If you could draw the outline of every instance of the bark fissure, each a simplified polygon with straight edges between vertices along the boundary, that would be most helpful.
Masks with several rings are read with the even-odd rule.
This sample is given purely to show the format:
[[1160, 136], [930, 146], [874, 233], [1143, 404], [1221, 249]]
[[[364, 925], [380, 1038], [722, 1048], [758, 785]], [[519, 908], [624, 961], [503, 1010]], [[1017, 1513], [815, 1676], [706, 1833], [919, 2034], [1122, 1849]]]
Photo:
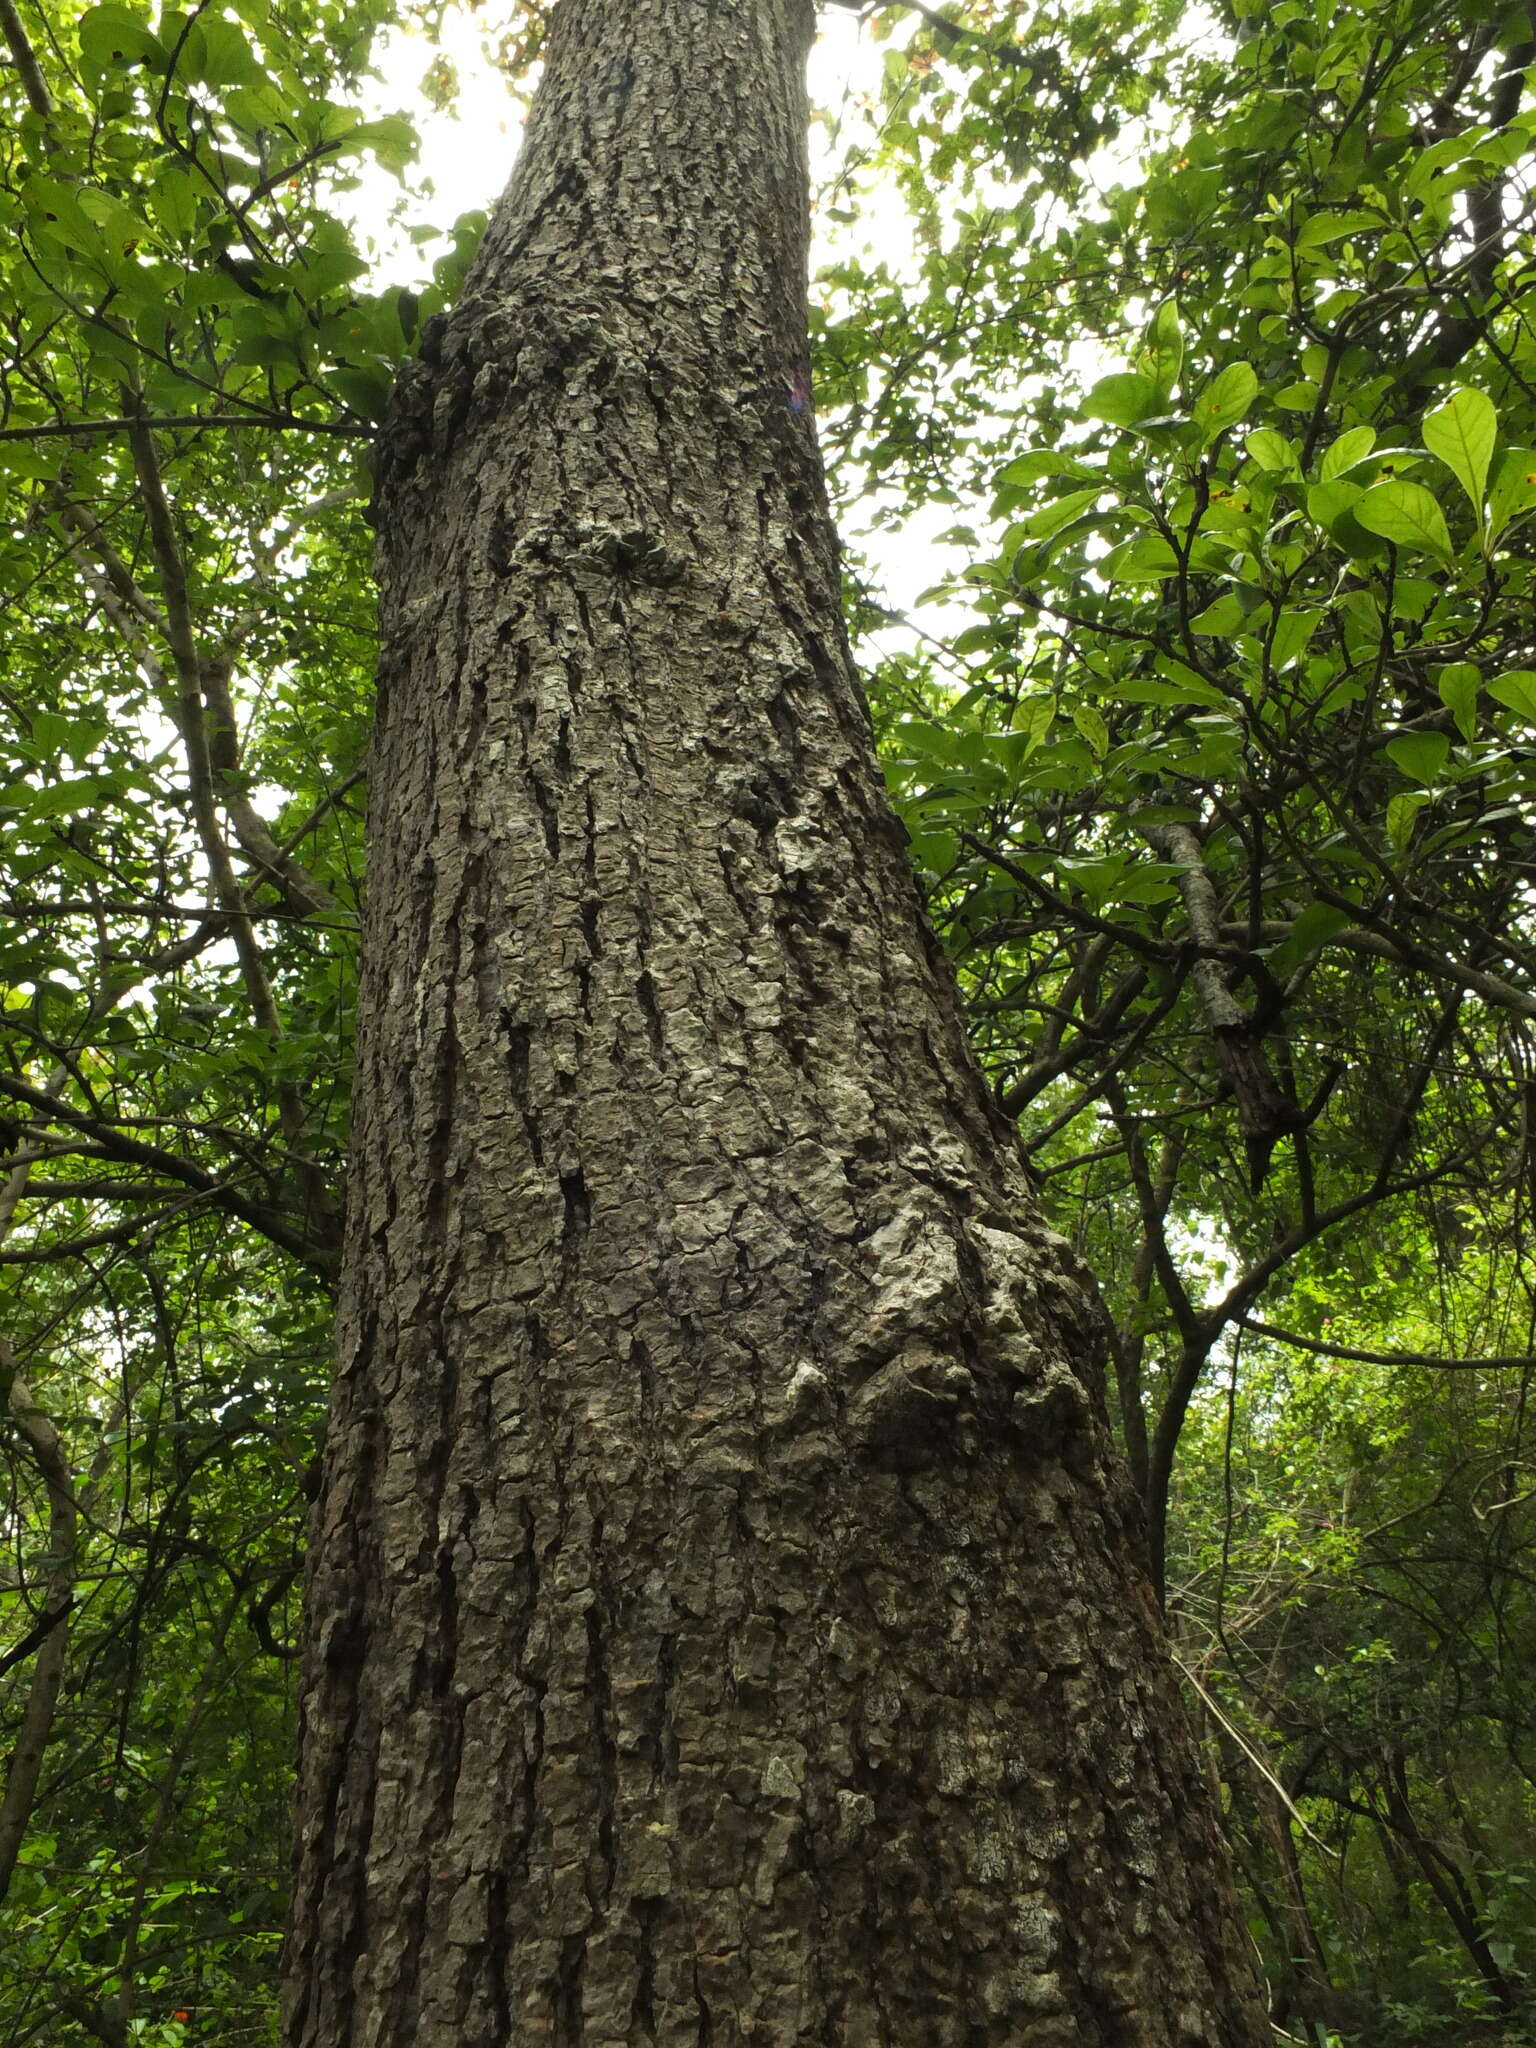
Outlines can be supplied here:
[[318, 1642], [332, 1614], [353, 1619], [308, 1666], [288, 2048], [611, 2048], [637, 2043], [1256, 2047], [1265, 2037], [1210, 1815], [1138, 1565], [1134, 1498], [1109, 1453], [1091, 1296], [1031, 1208], [1014, 1140], [970, 1062], [947, 964], [923, 923], [839, 619], [839, 573], [806, 398], [804, 73], [811, 0], [562, 0], [527, 145], [457, 310], [404, 379], [380, 459], [381, 682], [349, 1243], [333, 1414], [308, 1601]]

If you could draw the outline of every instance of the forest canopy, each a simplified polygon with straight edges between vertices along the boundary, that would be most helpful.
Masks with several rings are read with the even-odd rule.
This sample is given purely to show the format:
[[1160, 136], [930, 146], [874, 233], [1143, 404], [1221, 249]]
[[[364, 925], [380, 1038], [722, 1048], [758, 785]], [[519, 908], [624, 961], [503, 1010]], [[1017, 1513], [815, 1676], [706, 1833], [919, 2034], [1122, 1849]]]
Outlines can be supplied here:
[[[969, 1], [840, 11], [855, 82], [820, 108], [812, 389], [846, 549], [844, 592], [888, 780], [992, 1090], [1017, 1127], [1044, 1213], [1098, 1275], [1111, 1332], [1112, 1401], [1177, 1656], [1215, 1773], [1279, 2038], [1431, 2047], [1536, 2038], [1536, 1666], [1530, 1229], [1536, 1216], [1535, 847], [1536, 15], [1517, 5]], [[275, 2041], [303, 1539], [324, 1412], [346, 1125], [373, 676], [370, 448], [399, 370], [453, 303], [485, 219], [444, 227], [416, 182], [417, 123], [452, 109], [471, 59], [524, 95], [539, 58], [542, 13], [279, 0], [174, 8], [0, 0], [0, 562], [8, 657], [0, 684], [0, 1375], [5, 1497], [0, 1520], [1, 2048], [95, 2040], [167, 2048]], [[423, 84], [415, 114], [380, 113], [375, 60], [409, 33]]]

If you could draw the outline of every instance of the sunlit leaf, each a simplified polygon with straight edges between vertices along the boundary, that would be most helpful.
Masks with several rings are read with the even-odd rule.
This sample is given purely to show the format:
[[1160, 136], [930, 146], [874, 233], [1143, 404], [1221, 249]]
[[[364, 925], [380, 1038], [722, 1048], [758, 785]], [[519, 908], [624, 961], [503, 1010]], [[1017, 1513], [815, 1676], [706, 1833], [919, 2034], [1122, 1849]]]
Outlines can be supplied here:
[[1424, 419], [1423, 427], [1424, 446], [1454, 472], [1476, 509], [1481, 512], [1488, 475], [1497, 436], [1497, 416], [1493, 405], [1483, 392], [1463, 387]]
[[1433, 554], [1449, 567], [1452, 557], [1452, 546], [1443, 513], [1429, 490], [1406, 479], [1394, 478], [1366, 489], [1351, 509], [1359, 524], [1393, 544]]

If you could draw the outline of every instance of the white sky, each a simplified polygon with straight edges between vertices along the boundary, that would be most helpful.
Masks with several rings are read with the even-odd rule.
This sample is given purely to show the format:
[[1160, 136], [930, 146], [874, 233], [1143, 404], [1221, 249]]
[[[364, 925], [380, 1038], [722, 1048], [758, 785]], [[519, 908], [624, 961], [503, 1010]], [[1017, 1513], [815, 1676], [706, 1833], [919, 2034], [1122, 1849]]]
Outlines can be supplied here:
[[[464, 211], [490, 207], [507, 180], [520, 138], [522, 112], [501, 75], [483, 56], [484, 15], [478, 20], [460, 6], [446, 14], [438, 43], [405, 28], [394, 29], [375, 46], [374, 67], [380, 76], [368, 97], [370, 114], [406, 110], [419, 129], [423, 148], [409, 179], [414, 190], [433, 189], [431, 218], [445, 228]], [[847, 100], [876, 99], [884, 49], [855, 14], [834, 8], [825, 10], [810, 70], [810, 92], [815, 107], [837, 111]], [[455, 66], [459, 83], [457, 102], [447, 114], [436, 113], [420, 95], [420, 83], [439, 49]], [[358, 217], [383, 240], [385, 214], [395, 191], [394, 181], [381, 174], [370, 182]], [[886, 254], [895, 260], [912, 246], [899, 207], [891, 206]], [[818, 126], [819, 172], [824, 175], [835, 158]]]
[[[407, 112], [421, 135], [421, 153], [408, 172], [411, 223], [427, 221], [446, 231], [463, 212], [491, 207], [505, 184], [519, 143], [523, 113], [501, 74], [483, 55], [485, 21], [456, 6], [446, 14], [437, 44], [420, 33], [396, 28], [375, 47], [376, 82], [368, 96], [368, 113]], [[883, 56], [910, 28], [881, 43], [852, 11], [824, 8], [808, 77], [813, 107], [845, 125], [841, 142], [834, 142], [822, 120], [812, 125], [813, 188], [829, 179], [865, 110], [878, 107]], [[955, 568], [954, 553], [935, 549], [931, 536], [956, 522], [956, 510], [935, 505], [902, 529], [861, 536], [860, 545], [897, 605]], [[813, 268], [831, 258], [835, 247], [846, 252], [850, 238], [897, 274], [915, 270], [911, 221], [898, 196], [860, 187], [857, 225], [813, 223]], [[375, 246], [382, 275], [392, 281], [425, 281], [439, 249], [430, 245], [418, 252], [389, 221], [401, 188], [390, 175], [374, 169], [350, 198], [355, 221]], [[456, 69], [460, 91], [450, 111], [440, 114], [422, 98], [420, 83], [440, 50]], [[925, 615], [929, 631], [959, 630], [969, 616], [957, 608], [951, 620]], [[907, 643], [907, 635], [883, 632], [879, 644], [885, 652]]]
[[[371, 115], [405, 110], [421, 134], [421, 155], [407, 172], [409, 225], [428, 221], [445, 232], [463, 212], [492, 208], [506, 182], [520, 139], [523, 109], [483, 49], [498, 16], [497, 0], [482, 0], [476, 11], [450, 0], [438, 39], [398, 27], [375, 46], [376, 81], [367, 100]], [[877, 43], [867, 22], [848, 9], [825, 7], [810, 65], [810, 98], [820, 118], [812, 126], [812, 191], [829, 183], [862, 127], [870, 136], [879, 113], [884, 54], [921, 30], [914, 15]], [[906, 610], [916, 594], [948, 581], [965, 566], [960, 550], [935, 538], [960, 520], [985, 533], [987, 507], [930, 505], [894, 529], [855, 522], [859, 550], [892, 607]], [[918, 284], [922, 253], [899, 195], [866, 177], [857, 181], [854, 222], [835, 222], [813, 211], [812, 271], [851, 249]], [[424, 283], [443, 244], [414, 248], [389, 216], [403, 198], [399, 182], [376, 167], [350, 197], [355, 221], [375, 246], [381, 279]], [[1091, 182], [1099, 187], [1133, 179], [1145, 124], [1134, 123], [1093, 159]], [[440, 53], [457, 74], [458, 94], [449, 112], [437, 112], [421, 94], [421, 81]], [[973, 619], [966, 603], [943, 601], [923, 610], [921, 626], [939, 639], [950, 639]], [[1088, 381], [1113, 365], [1094, 343], [1081, 343], [1068, 349], [1069, 366]], [[873, 648], [884, 655], [916, 647], [917, 639], [899, 627], [874, 635]], [[1011, 194], [996, 182], [976, 195], [988, 203], [1007, 205]], [[1193, 7], [1190, 33], [1209, 17]], [[846, 191], [838, 191], [839, 210], [849, 202]]]

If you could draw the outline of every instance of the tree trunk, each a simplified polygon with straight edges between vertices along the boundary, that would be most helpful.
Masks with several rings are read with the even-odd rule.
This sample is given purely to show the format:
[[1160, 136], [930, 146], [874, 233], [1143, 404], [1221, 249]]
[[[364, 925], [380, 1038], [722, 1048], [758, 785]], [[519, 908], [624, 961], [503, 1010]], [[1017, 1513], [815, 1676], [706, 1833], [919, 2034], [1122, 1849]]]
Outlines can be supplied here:
[[526, 145], [457, 311], [405, 380], [380, 458], [382, 654], [362, 1029], [339, 1373], [312, 1567], [295, 1918], [288, 1959], [288, 2048], [501, 2048], [501, 2044], [1013, 2044], [1251, 2044], [1267, 2040], [1220, 1847], [1136, 1557], [1135, 1508], [1106, 1444], [1094, 1312], [1063, 1247], [1032, 1215], [1013, 1143], [969, 1059], [948, 970], [922, 920], [839, 618], [838, 565], [809, 414], [804, 304], [807, 0], [562, 0]]

